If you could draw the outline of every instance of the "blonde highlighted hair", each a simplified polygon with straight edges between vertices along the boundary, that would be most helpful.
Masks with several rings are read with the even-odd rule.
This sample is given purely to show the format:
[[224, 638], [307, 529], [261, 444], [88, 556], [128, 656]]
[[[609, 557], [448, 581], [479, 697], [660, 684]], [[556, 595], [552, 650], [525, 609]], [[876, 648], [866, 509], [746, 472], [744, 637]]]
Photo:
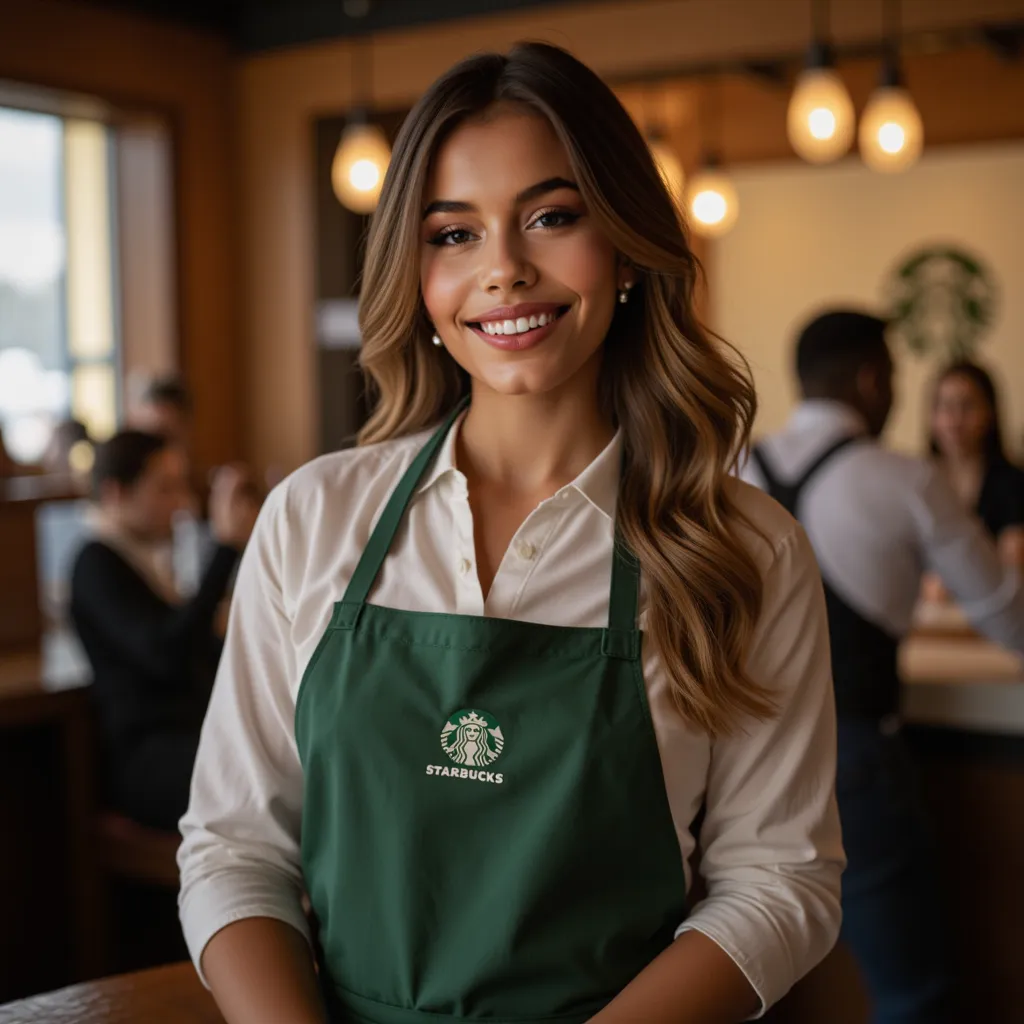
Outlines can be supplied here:
[[599, 398], [624, 434], [624, 462], [618, 505], [619, 530], [641, 565], [648, 592], [647, 631], [665, 664], [678, 710], [689, 722], [713, 735], [731, 730], [743, 716], [767, 717], [774, 709], [768, 692], [745, 674], [744, 663], [760, 611], [762, 580], [739, 535], [740, 520], [727, 495], [726, 479], [739, 451], [747, 443], [757, 401], [744, 360], [700, 324], [693, 308], [700, 267], [643, 138], [615, 95], [592, 71], [563, 50], [543, 43], [518, 44], [508, 55], [484, 54], [464, 60], [435, 82], [413, 109], [401, 129], [370, 233], [363, 276], [360, 318], [363, 337], [362, 363], [377, 400], [359, 443], [379, 442], [435, 425], [468, 390], [468, 378], [453, 360], [429, 344], [432, 331], [419, 291], [420, 226], [425, 183], [435, 152], [456, 126], [502, 101], [525, 105], [549, 120], [566, 149], [590, 215], [638, 274], [629, 305], [619, 306], [604, 345]]

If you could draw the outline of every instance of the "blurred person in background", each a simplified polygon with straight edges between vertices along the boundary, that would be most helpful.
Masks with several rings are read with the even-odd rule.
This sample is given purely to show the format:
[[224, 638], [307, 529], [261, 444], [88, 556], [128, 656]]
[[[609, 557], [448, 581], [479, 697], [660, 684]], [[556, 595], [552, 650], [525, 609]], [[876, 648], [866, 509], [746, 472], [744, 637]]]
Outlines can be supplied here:
[[814, 318], [800, 333], [796, 348], [796, 368], [803, 399], [782, 431], [759, 443], [741, 472], [745, 479], [768, 491], [805, 526], [825, 581], [839, 727], [837, 790], [848, 864], [843, 880], [843, 937], [859, 961], [875, 1004], [875, 1024], [944, 1024], [956, 1020], [950, 938], [931, 831], [900, 728], [899, 640], [909, 632], [923, 572], [935, 570], [980, 631], [1013, 650], [1024, 653], [1024, 591], [1001, 564], [994, 544], [977, 519], [968, 513], [935, 463], [888, 452], [877, 443], [893, 406], [893, 366], [886, 340], [887, 321], [854, 310], [833, 310]]
[[221, 470], [214, 481], [210, 501], [211, 523], [216, 545], [194, 597], [182, 602], [159, 554], [169, 538], [175, 514], [191, 502], [185, 454], [165, 437], [125, 430], [97, 448], [93, 470], [94, 534], [76, 558], [71, 582], [71, 617], [93, 669], [93, 696], [100, 720], [107, 796], [111, 806], [145, 825], [172, 830], [186, 807], [193, 762], [221, 647], [214, 623], [239, 556], [247, 541], [259, 509], [241, 472], [233, 467]]
[[68, 418], [60, 422], [54, 427], [49, 444], [42, 460], [42, 466], [46, 473], [58, 475], [79, 475], [90, 468], [93, 455], [92, 444], [88, 429], [84, 423], [73, 418]]
[[129, 410], [126, 424], [130, 428], [166, 437], [186, 452], [190, 449], [193, 404], [191, 394], [183, 381], [176, 377], [156, 377], [144, 384], [138, 397]]
[[1024, 569], [1024, 471], [1012, 464], [1005, 454], [996, 387], [990, 374], [977, 364], [965, 361], [948, 366], [936, 381], [930, 415], [930, 451], [965, 508], [978, 515], [990, 535], [995, 539], [1005, 563]]

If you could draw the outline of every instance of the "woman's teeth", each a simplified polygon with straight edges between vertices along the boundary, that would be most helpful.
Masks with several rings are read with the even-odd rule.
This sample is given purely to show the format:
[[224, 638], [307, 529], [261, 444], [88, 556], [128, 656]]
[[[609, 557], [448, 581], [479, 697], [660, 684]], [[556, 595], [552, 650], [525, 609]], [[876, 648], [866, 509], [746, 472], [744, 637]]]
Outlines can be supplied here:
[[481, 323], [482, 330], [491, 335], [508, 335], [519, 334], [544, 326], [558, 318], [558, 313], [543, 314], [515, 319], [507, 319], [503, 321], [490, 321]]

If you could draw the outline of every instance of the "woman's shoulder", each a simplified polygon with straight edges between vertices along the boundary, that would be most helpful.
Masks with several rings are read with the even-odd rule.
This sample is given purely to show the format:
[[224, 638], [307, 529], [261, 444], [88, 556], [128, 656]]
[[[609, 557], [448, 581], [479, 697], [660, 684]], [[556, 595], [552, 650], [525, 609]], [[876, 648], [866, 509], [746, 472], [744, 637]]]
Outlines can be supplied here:
[[349, 519], [363, 509], [375, 508], [390, 494], [431, 434], [430, 430], [379, 443], [345, 449], [317, 457], [290, 474], [275, 488], [269, 503], [284, 512], [290, 526], [324, 517]]
[[1010, 489], [1019, 489], [1024, 488], [1024, 469], [1004, 457], [993, 460], [988, 467], [987, 474], [990, 480], [1003, 487]]
[[789, 551], [799, 558], [814, 561], [813, 553], [802, 528], [796, 519], [764, 491], [735, 477], [728, 477], [725, 483], [725, 492], [735, 514], [735, 523], [739, 539], [760, 569], [762, 576], [766, 575], [784, 551]]

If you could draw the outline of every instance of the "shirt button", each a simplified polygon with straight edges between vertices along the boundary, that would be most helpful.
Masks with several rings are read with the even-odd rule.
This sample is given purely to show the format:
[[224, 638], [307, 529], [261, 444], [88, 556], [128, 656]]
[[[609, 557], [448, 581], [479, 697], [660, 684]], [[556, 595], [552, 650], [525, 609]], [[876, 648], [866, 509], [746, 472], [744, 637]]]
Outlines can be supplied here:
[[458, 562], [458, 571], [461, 576], [466, 576], [470, 571], [472, 567], [472, 563], [469, 559], [463, 558]]
[[518, 546], [517, 551], [520, 558], [528, 561], [533, 559], [536, 553], [535, 545], [527, 541], [521, 541]]

